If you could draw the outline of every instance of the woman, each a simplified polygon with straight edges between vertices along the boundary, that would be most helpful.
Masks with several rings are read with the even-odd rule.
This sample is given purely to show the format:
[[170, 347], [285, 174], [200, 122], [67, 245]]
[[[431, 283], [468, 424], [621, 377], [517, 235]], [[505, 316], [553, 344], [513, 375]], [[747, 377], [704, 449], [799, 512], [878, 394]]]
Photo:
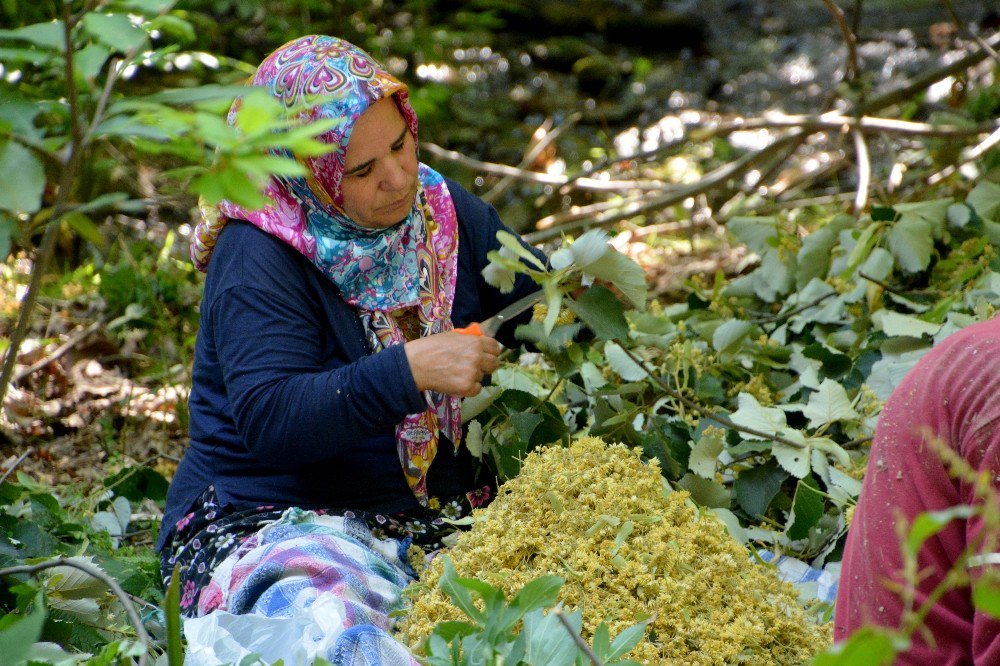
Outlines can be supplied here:
[[[896, 657], [895, 665], [983, 666], [1000, 664], [1000, 622], [984, 608], [976, 608], [967, 581], [948, 580], [956, 566], [974, 582], [997, 571], [1000, 559], [998, 535], [985, 518], [985, 512], [1000, 510], [994, 503], [1000, 488], [1000, 418], [1000, 317], [958, 331], [936, 346], [916, 364], [891, 395], [879, 419], [860, 496], [846, 542], [836, 604], [834, 636], [838, 642], [869, 625], [896, 630], [912, 619], [908, 614], [929, 602], [929, 608], [911, 637], [911, 646]], [[916, 580], [908, 580], [898, 526], [908, 529], [922, 513], [956, 511], [942, 530], [930, 533], [916, 551]], [[987, 494], [966, 476], [951, 473], [951, 466], [930, 441], [935, 439], [992, 489]], [[912, 585], [912, 609], [903, 591]], [[976, 509], [970, 514], [955, 508], [964, 506]]]
[[[333, 633], [354, 626], [324, 658], [351, 664], [350, 651], [367, 644], [387, 663], [407, 660], [383, 631], [413, 573], [404, 556], [411, 540], [428, 551], [438, 548], [449, 523], [491, 497], [490, 479], [479, 478], [461, 438], [460, 398], [480, 391], [482, 378], [497, 368], [500, 345], [492, 338], [458, 334], [451, 329], [486, 318], [538, 287], [521, 275], [510, 295], [488, 286], [480, 274], [503, 226], [492, 208], [417, 161], [417, 121], [403, 85], [360, 49], [335, 37], [308, 36], [287, 43], [263, 62], [251, 81], [290, 106], [316, 98], [308, 117], [344, 121], [321, 138], [335, 148], [324, 157], [300, 159], [309, 172], [305, 178], [274, 178], [264, 190], [270, 204], [253, 212], [226, 201], [207, 213], [195, 233], [191, 255], [207, 273], [190, 398], [190, 445], [172, 481], [159, 542], [165, 581], [176, 568], [182, 592], [181, 610], [190, 618], [216, 612], [290, 618], [321, 604], [339, 617]], [[497, 336], [510, 344], [515, 320]]]

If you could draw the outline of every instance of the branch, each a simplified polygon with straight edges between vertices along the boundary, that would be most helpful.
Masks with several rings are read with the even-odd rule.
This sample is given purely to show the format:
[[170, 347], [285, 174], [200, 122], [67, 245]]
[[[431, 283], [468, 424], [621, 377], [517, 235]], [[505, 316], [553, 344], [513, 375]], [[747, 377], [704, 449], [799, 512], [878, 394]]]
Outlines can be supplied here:
[[556, 617], [571, 636], [576, 644], [584, 653], [588, 658], [593, 666], [604, 666], [602, 661], [596, 655], [591, 648], [573, 628], [568, 619], [562, 611], [555, 611]]
[[[563, 124], [550, 131], [546, 132], [536, 144], [527, 151], [517, 168], [526, 169], [541, 155], [544, 150], [566, 131], [574, 126], [579, 121], [581, 114], [575, 113]], [[515, 179], [512, 175], [506, 175], [500, 181], [481, 197], [486, 203], [493, 203], [502, 193], [508, 189]], [[539, 128], [543, 129], [544, 125]]]
[[101, 581], [118, 597], [125, 609], [130, 621], [135, 628], [138, 639], [143, 647], [143, 652], [139, 657], [139, 666], [145, 666], [150, 644], [150, 638], [129, 596], [114, 579], [95, 566], [75, 560], [60, 556], [53, 559], [32, 565], [17, 566], [0, 569], [0, 577], [17, 574], [25, 574], [34, 575], [43, 570], [60, 566], [75, 568]]
[[853, 204], [853, 211], [855, 215], [860, 215], [866, 207], [868, 202], [871, 179], [871, 163], [866, 142], [862, 133], [856, 129], [852, 133], [858, 166], [858, 182], [856, 194]]
[[[900, 86], [883, 94], [868, 98], [862, 103], [850, 105], [844, 112], [848, 115], [853, 115], [858, 113], [865, 114], [880, 110], [911, 98], [917, 93], [927, 88], [933, 84], [949, 76], [965, 70], [990, 56], [987, 51], [981, 48], [953, 62], [921, 74]], [[1000, 31], [986, 40], [987, 46], [994, 48], [1000, 44]]]
[[591, 219], [584, 219], [568, 224], [561, 224], [564, 220], [564, 216], [552, 216], [539, 221], [539, 226], [545, 221], [547, 228], [523, 236], [530, 243], [536, 243], [558, 236], [564, 232], [582, 227], [592, 227], [605, 226], [621, 220], [661, 209], [712, 189], [737, 176], [755, 163], [780, 150], [786, 145], [799, 139], [800, 131], [794, 130], [763, 149], [748, 154], [736, 161], [722, 166], [711, 172], [699, 181], [693, 184], [670, 188], [658, 197], [635, 199], [625, 203], [620, 203], [606, 215], [598, 215]]
[[715, 422], [729, 429], [734, 430], [775, 442], [785, 444], [797, 449], [806, 448], [803, 444], [783, 437], [775, 433], [769, 433], [738, 424], [726, 417], [718, 415], [672, 388], [654, 374], [652, 369], [647, 365], [645, 361], [623, 345], [618, 345], [631, 360], [640, 366], [659, 387], [671, 397], [680, 402], [687, 408], [703, 417]]
[[975, 146], [963, 152], [959, 162], [948, 166], [928, 178], [928, 184], [933, 185], [938, 183], [955, 173], [963, 166], [975, 160], [1000, 143], [1000, 129], [997, 129], [985, 139]]
[[[438, 158], [451, 161], [475, 170], [514, 178], [525, 181], [558, 186], [569, 185], [570, 179], [565, 176], [536, 172], [506, 165], [487, 162], [468, 157], [456, 151], [448, 150], [432, 143], [421, 143], [421, 149]], [[573, 181], [573, 186], [582, 189], [609, 191], [632, 189], [657, 190], [662, 188], [662, 183], [658, 181], [645, 181], [639, 180], [617, 181], [587, 178], [578, 178]]]
[[34, 447], [28, 447], [12, 464], [0, 477], [0, 485], [2, 485], [18, 466], [30, 455], [35, 451]]
[[970, 29], [964, 21], [957, 15], [952, 4], [951, 0], [942, 0], [943, 3], [959, 30], [968, 33], [977, 44], [995, 60], [1000, 64], [1000, 54], [987, 43], [977, 32]]
[[845, 65], [844, 81], [850, 83], [856, 78], [859, 72], [857, 51], [856, 47], [857, 41], [854, 33], [846, 21], [843, 11], [831, 0], [823, 0], [824, 4], [834, 19], [843, 36], [847, 50], [847, 55]]
[[14, 375], [11, 381], [16, 384], [28, 376], [58, 359], [75, 346], [91, 334], [101, 328], [104, 324], [103, 318], [101, 318], [79, 331], [50, 354], [23, 370]]

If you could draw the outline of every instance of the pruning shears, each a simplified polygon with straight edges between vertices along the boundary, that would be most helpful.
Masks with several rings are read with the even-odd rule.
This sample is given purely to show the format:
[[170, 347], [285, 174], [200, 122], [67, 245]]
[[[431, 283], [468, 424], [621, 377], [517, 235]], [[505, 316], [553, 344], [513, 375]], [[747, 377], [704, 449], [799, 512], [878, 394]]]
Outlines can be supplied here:
[[538, 291], [520, 299], [503, 309], [498, 313], [482, 322], [474, 322], [465, 327], [456, 329], [455, 332], [467, 335], [494, 337], [501, 326], [514, 317], [523, 312], [544, 298], [544, 291]]

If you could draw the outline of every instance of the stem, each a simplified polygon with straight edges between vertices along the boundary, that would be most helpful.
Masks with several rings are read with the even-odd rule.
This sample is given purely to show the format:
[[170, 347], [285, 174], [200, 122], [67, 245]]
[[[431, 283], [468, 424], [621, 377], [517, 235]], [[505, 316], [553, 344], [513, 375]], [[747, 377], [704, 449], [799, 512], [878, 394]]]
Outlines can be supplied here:
[[856, 45], [857, 41], [853, 31], [847, 23], [843, 12], [837, 4], [831, 0], [822, 0], [824, 4], [834, 19], [843, 36], [847, 50], [847, 55], [845, 65], [845, 69], [844, 80], [849, 83], [854, 80], [859, 72]]
[[593, 666], [604, 666], [602, 661], [596, 655], [591, 648], [573, 628], [565, 614], [560, 611], [555, 611], [556, 617], [567, 631], [580, 649], [588, 658]]
[[18, 466], [30, 455], [35, 451], [34, 447], [28, 447], [0, 477], [0, 485], [2, 485]]
[[686, 397], [666, 384], [663, 380], [656, 376], [646, 362], [623, 345], [618, 345], [628, 357], [646, 371], [649, 376], [663, 391], [689, 409], [701, 416], [717, 423], [724, 427], [775, 442], [781, 443], [799, 449], [806, 448], [803, 444], [783, 437], [775, 433], [769, 433], [740, 425], [726, 417], [717, 415], [698, 403]]
[[0, 569], [0, 577], [17, 574], [25, 574], [34, 575], [43, 570], [60, 566], [75, 568], [101, 581], [118, 597], [136, 631], [137, 636], [144, 649], [143, 653], [139, 658], [139, 666], [145, 666], [151, 640], [129, 596], [114, 579], [93, 565], [59, 556], [51, 560], [32, 565], [17, 566]]
[[866, 207], [868, 202], [871, 179], [871, 163], [866, 142], [862, 133], [856, 129], [852, 133], [854, 141], [855, 152], [858, 164], [858, 182], [856, 194], [853, 204], [853, 211], [855, 215], [860, 215]]

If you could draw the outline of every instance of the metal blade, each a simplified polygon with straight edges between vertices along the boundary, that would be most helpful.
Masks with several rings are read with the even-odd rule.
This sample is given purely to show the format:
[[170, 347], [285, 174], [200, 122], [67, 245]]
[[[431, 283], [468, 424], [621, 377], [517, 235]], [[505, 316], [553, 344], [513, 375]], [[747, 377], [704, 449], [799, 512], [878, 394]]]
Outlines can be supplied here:
[[544, 292], [540, 290], [514, 302], [495, 315], [480, 323], [480, 327], [485, 335], [490, 337], [494, 337], [501, 326], [508, 321], [529, 308], [544, 298]]

